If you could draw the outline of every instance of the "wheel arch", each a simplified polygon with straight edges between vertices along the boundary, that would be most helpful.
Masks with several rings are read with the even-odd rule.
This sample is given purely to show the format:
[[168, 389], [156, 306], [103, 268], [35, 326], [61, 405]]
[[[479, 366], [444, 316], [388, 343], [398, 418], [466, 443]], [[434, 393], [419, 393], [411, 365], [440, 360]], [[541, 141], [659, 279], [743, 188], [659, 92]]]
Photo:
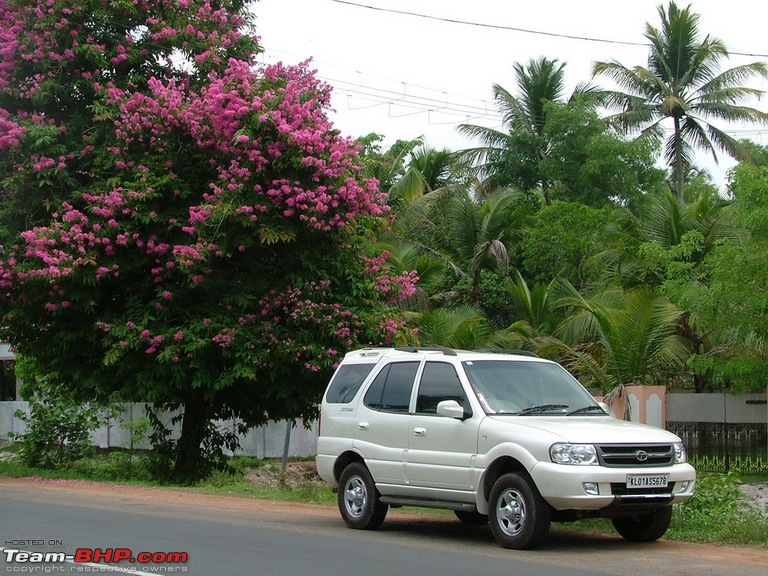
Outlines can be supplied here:
[[358, 453], [352, 450], [348, 450], [339, 455], [339, 456], [334, 463], [333, 470], [333, 474], [336, 481], [338, 484], [342, 473], [348, 465], [354, 462], [359, 462], [365, 465], [364, 457]]
[[488, 504], [491, 491], [498, 478], [505, 474], [512, 472], [521, 473], [530, 479], [530, 475], [524, 464], [517, 459], [511, 456], [502, 456], [493, 461], [487, 468], [482, 476], [477, 496], [477, 507], [479, 512], [487, 514], [488, 510]]

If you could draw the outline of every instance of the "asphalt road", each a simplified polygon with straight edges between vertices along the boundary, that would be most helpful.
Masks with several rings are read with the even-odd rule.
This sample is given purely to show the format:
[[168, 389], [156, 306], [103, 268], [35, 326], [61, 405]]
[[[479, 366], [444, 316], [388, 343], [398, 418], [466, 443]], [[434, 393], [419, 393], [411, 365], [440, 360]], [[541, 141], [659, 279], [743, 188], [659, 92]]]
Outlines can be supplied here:
[[[204, 495], [178, 490], [165, 490], [23, 480], [0, 479], [0, 574], [146, 573], [245, 576], [327, 575], [404, 576], [412, 574], [450, 576], [513, 574], [517, 576], [689, 575], [758, 576], [768, 575], [768, 552], [666, 542], [639, 545], [627, 543], [619, 538], [578, 534], [554, 528], [546, 544], [537, 551], [508, 551], [497, 547], [487, 527], [467, 527], [447, 516], [416, 515], [407, 511], [392, 511], [381, 529], [372, 533], [345, 529], [335, 508]], [[104, 565], [56, 561], [33, 562], [49, 554], [80, 555], [81, 559], [93, 554], [94, 549], [117, 551], [134, 559]], [[170, 553], [172, 562], [140, 562], [151, 557], [141, 553]]]

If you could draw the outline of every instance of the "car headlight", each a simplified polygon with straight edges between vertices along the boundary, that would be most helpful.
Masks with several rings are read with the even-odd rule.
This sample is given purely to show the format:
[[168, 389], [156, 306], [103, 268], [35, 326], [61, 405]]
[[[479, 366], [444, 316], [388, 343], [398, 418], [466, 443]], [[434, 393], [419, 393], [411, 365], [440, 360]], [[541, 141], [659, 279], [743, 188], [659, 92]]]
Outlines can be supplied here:
[[594, 445], [588, 444], [571, 444], [559, 443], [550, 446], [550, 456], [552, 461], [559, 464], [580, 465], [598, 465], [597, 453]]
[[687, 454], [684, 445], [680, 442], [673, 444], [674, 454], [675, 463], [683, 463], [687, 462]]

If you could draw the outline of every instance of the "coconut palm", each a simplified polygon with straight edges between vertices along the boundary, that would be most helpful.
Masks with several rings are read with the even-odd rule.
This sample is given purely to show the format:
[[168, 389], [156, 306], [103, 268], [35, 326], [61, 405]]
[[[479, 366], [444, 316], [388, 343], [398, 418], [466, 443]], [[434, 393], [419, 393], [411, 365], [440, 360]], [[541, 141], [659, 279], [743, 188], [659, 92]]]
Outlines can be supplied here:
[[496, 190], [480, 202], [465, 188], [461, 187], [437, 189], [421, 196], [400, 213], [393, 227], [393, 235], [418, 247], [438, 260], [458, 277], [466, 279], [467, 289], [462, 292], [447, 295], [449, 303], [464, 295], [470, 305], [479, 306], [481, 299], [480, 288], [483, 271], [492, 270], [506, 276], [509, 270], [509, 250], [512, 244], [518, 241], [530, 224], [531, 206], [523, 201], [522, 193], [508, 189]]
[[513, 274], [514, 284], [514, 292], [525, 313], [525, 321], [529, 327], [528, 333], [532, 335], [532, 340], [539, 336], [548, 336], [552, 333], [558, 321], [559, 317], [555, 309], [555, 300], [553, 288], [555, 281], [547, 285], [538, 283], [530, 287], [519, 271], [515, 270]]
[[450, 257], [462, 276], [467, 276], [469, 280], [469, 304], [479, 307], [481, 300], [480, 287], [482, 270], [497, 270], [506, 276], [509, 269], [509, 249], [513, 243], [519, 241], [529, 224], [530, 206], [522, 202], [522, 194], [508, 189], [502, 189], [491, 193], [483, 202], [477, 202], [468, 192], [455, 194], [446, 205], [446, 222], [448, 226], [438, 240], [438, 244], [443, 252]]
[[670, 376], [679, 373], [691, 351], [687, 341], [678, 334], [678, 320], [682, 312], [651, 287], [641, 287], [629, 291], [613, 288], [589, 298], [582, 295], [569, 283], [563, 282], [560, 287], [561, 295], [557, 304], [571, 312], [558, 329], [564, 364], [581, 378], [585, 384], [595, 384], [606, 392], [631, 384], [664, 384]]
[[[547, 115], [546, 104], [563, 100], [565, 86], [564, 71], [565, 63], [543, 57], [536, 60], [530, 60], [527, 66], [517, 62], [513, 65], [519, 96], [514, 95], [498, 84], [493, 85], [494, 100], [502, 116], [503, 129], [467, 124], [459, 125], [459, 132], [480, 141], [482, 145], [460, 152], [460, 158], [473, 165], [481, 182], [479, 189], [480, 193], [500, 187], [514, 186], [526, 191], [540, 187], [547, 203], [549, 203], [549, 186], [539, 169], [539, 162], [546, 156], [549, 146], [544, 129]], [[593, 94], [593, 89], [587, 85], [579, 85], [571, 98]]]
[[409, 152], [409, 157], [405, 165], [405, 173], [395, 181], [389, 189], [390, 203], [394, 203], [396, 208], [406, 207], [425, 194], [457, 184], [459, 180], [456, 174], [457, 166], [455, 161], [456, 153], [445, 148], [437, 149], [423, 144]]
[[667, 278], [668, 267], [677, 261], [696, 266], [721, 241], [732, 236], [733, 232], [728, 215], [730, 202], [708, 189], [702, 189], [690, 202], [681, 204], [670, 190], [649, 196], [643, 208], [637, 213], [624, 209], [607, 229], [613, 248], [594, 256], [596, 267], [604, 270], [604, 278], [608, 281], [617, 281], [626, 287], [644, 284], [658, 286]]
[[744, 86], [743, 82], [756, 77], [768, 78], [768, 67], [762, 62], [742, 65], [718, 73], [719, 63], [730, 54], [721, 40], [708, 36], [701, 39], [699, 32], [699, 15], [691, 11], [691, 6], [681, 9], [673, 1], [666, 8], [658, 6], [661, 28], [656, 28], [647, 22], [644, 36], [651, 42], [647, 66], [627, 67], [616, 61], [596, 62], [592, 73], [608, 77], [618, 84], [619, 90], [603, 90], [604, 104], [621, 111], [609, 118], [616, 126], [628, 131], [640, 128], [640, 138], [664, 139], [665, 121], [672, 120], [672, 133], [664, 142], [664, 157], [674, 176], [678, 201], [683, 202], [684, 177], [693, 160], [694, 149], [699, 148], [712, 153], [714, 160], [718, 161], [716, 147], [738, 160], [750, 160], [749, 152], [744, 145], [711, 123], [710, 119], [726, 121], [768, 122], [768, 114], [750, 107], [739, 105], [744, 99], [761, 95], [763, 91]]

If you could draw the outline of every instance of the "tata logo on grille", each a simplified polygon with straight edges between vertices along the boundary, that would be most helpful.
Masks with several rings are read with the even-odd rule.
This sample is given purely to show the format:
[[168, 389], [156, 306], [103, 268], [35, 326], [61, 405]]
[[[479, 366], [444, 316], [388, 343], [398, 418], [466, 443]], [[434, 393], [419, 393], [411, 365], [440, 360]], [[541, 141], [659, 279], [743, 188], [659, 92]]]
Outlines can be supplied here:
[[649, 456], [647, 452], [643, 450], [640, 450], [636, 451], [635, 456], [638, 462], [644, 462], [648, 459], [648, 455]]

